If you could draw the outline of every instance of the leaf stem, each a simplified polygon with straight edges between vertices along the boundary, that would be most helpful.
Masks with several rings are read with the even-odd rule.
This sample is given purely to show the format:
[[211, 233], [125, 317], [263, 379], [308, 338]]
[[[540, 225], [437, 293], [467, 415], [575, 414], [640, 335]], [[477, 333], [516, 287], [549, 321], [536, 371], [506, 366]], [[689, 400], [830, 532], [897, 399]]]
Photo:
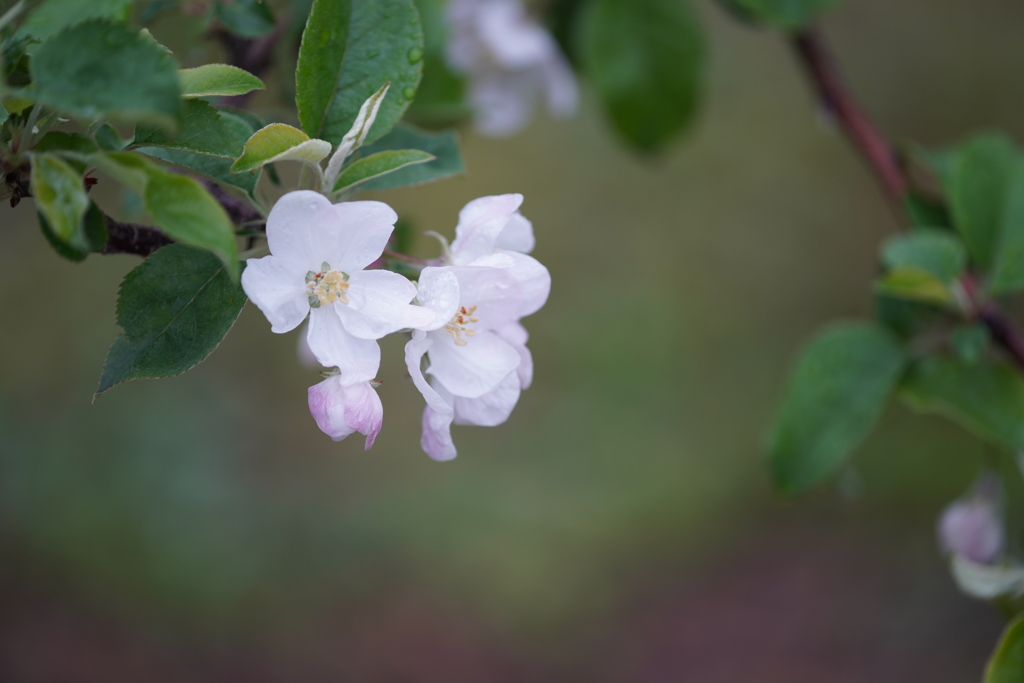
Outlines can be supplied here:
[[415, 265], [425, 266], [430, 265], [428, 261], [403, 254], [387, 248], [382, 251], [384, 255], [396, 260]]

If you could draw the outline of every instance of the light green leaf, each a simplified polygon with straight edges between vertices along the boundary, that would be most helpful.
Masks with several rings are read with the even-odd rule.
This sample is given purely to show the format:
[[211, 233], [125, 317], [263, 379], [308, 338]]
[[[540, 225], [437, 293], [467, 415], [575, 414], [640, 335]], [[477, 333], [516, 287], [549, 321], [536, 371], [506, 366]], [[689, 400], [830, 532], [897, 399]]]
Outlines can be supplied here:
[[686, 0], [594, 0], [584, 11], [582, 30], [583, 57], [586, 70], [614, 127], [628, 142], [644, 151], [652, 151], [662, 146], [686, 127], [693, 117], [698, 102], [704, 62], [704, 39], [695, 13]]
[[952, 357], [928, 357], [914, 363], [902, 384], [902, 395], [915, 409], [943, 413], [961, 423], [983, 438], [1002, 444], [1016, 451], [1024, 449], [1024, 383], [1018, 373], [1004, 364], [993, 361], [966, 362]]
[[881, 414], [906, 364], [905, 353], [897, 339], [882, 327], [867, 322], [833, 326], [817, 336], [803, 354], [791, 378], [769, 445], [772, 472], [776, 486], [787, 494], [802, 494], [836, 471], [850, 453], [866, 436]]
[[1008, 624], [993, 655], [986, 668], [984, 683], [1019, 683], [1024, 680], [1024, 614], [1016, 618]]
[[160, 229], [175, 241], [209, 250], [222, 259], [231, 274], [238, 275], [239, 267], [233, 226], [222, 206], [195, 180], [186, 176], [166, 171], [147, 161], [145, 157], [133, 152], [112, 152], [94, 155], [91, 160], [98, 168], [135, 191], [142, 199], [145, 210]]
[[214, 15], [228, 31], [237, 35], [247, 38], [258, 38], [266, 35], [274, 29], [274, 18], [267, 3], [262, 0], [216, 0], [214, 7]]
[[956, 301], [948, 285], [930, 271], [916, 267], [901, 267], [886, 273], [878, 282], [876, 286], [878, 293], [905, 299], [916, 300], [943, 305], [953, 305]]
[[68, 29], [48, 39], [32, 58], [33, 94], [37, 101], [69, 116], [89, 121], [99, 118], [106, 118], [127, 123], [145, 123], [173, 130], [178, 125], [181, 112], [180, 89], [176, 66], [171, 58], [153, 41], [125, 27], [100, 20], [91, 20]]
[[436, 158], [429, 153], [417, 150], [397, 150], [376, 153], [358, 160], [343, 169], [334, 186], [333, 191], [337, 192], [355, 189], [365, 182], [380, 177], [411, 165], [425, 163]]
[[992, 266], [988, 290], [990, 294], [1003, 294], [1024, 288], [1024, 159], [1018, 156], [1009, 175], [999, 234]]
[[82, 233], [85, 240], [75, 240], [73, 244], [62, 241], [55, 233], [43, 214], [38, 212], [39, 224], [44, 236], [57, 253], [63, 257], [76, 262], [84, 260], [89, 253], [101, 250], [106, 244], [108, 237], [106, 226], [102, 212], [91, 201], [82, 221]]
[[424, 44], [418, 13], [413, 0], [315, 0], [303, 34], [296, 74], [296, 100], [302, 129], [309, 134], [338, 144], [350, 129], [363, 103], [386, 82], [391, 82], [391, 88], [366, 139], [370, 143], [387, 133], [401, 117], [414, 97], [421, 77]]
[[889, 239], [882, 248], [883, 263], [890, 269], [915, 268], [930, 273], [943, 283], [950, 284], [958, 279], [967, 266], [967, 256], [962, 243], [956, 236], [946, 231], [922, 228], [909, 233]]
[[323, 140], [311, 139], [302, 131], [282, 123], [273, 123], [256, 132], [245, 144], [243, 152], [230, 169], [236, 173], [255, 169], [272, 162], [291, 160], [316, 165], [330, 154], [331, 144]]
[[199, 100], [189, 100], [184, 103], [182, 125], [175, 135], [169, 136], [160, 130], [141, 126], [137, 128], [133, 145], [150, 147], [154, 146], [165, 147], [233, 160], [240, 156], [247, 138], [245, 131], [240, 134], [238, 128], [229, 120], [225, 119], [219, 111], [205, 101]]
[[417, 149], [425, 151], [433, 155], [436, 159], [424, 163], [406, 167], [395, 172], [368, 181], [360, 186], [361, 191], [379, 190], [412, 185], [424, 184], [464, 173], [465, 168], [461, 155], [455, 131], [449, 130], [437, 133], [426, 133], [400, 123], [376, 142], [362, 148], [362, 154], [369, 155], [384, 151], [398, 149]]
[[224, 64], [208, 64], [199, 67], [179, 70], [179, 75], [183, 98], [194, 98], [216, 96], [235, 96], [245, 94], [254, 90], [261, 90], [265, 88], [264, 83], [257, 77], [237, 67]]
[[363, 144], [375, 120], [381, 105], [390, 87], [390, 83], [386, 83], [363, 103], [352, 126], [335, 150], [329, 161], [324, 175], [325, 187], [333, 186], [343, 165], [349, 156]]
[[103, 123], [96, 131], [94, 135], [95, 140], [99, 147], [107, 151], [121, 151], [133, 141], [133, 138], [127, 139], [121, 138], [118, 132], [109, 124]]
[[44, 40], [68, 27], [90, 19], [104, 19], [124, 23], [130, 19], [132, 7], [132, 0], [44, 0], [29, 16], [22, 26], [20, 30], [39, 39]]
[[946, 165], [944, 182], [955, 225], [975, 262], [985, 270], [992, 264], [1000, 236], [1011, 177], [1016, 165], [1016, 151], [1011, 140], [1000, 134], [983, 134], [974, 137], [958, 150]]
[[183, 373], [203, 360], [214, 351], [234, 323], [246, 300], [243, 290], [220, 261], [208, 252], [177, 244], [161, 248], [127, 275], [121, 285], [116, 318], [125, 333], [116, 339], [108, 354], [96, 396], [119, 383], [133, 379], [167, 377]]
[[837, 4], [839, 0], [724, 0], [725, 4], [730, 6], [741, 14], [755, 21], [763, 22], [784, 30], [795, 30], [804, 27], [826, 10]]
[[31, 187], [39, 212], [46, 219], [46, 227], [57, 241], [79, 252], [88, 252], [90, 246], [84, 230], [83, 219], [90, 203], [85, 191], [81, 173], [57, 155], [48, 153], [32, 154]]

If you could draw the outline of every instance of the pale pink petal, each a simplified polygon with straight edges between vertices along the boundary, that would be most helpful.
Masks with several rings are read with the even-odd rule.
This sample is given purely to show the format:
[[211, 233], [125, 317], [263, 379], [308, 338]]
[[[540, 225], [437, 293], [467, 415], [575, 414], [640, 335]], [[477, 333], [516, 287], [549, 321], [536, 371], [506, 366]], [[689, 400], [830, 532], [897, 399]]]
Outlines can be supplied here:
[[423, 396], [426, 402], [434, 411], [442, 413], [446, 412], [450, 414], [453, 410], [450, 399], [446, 400], [425, 378], [421, 368], [422, 358], [435, 342], [422, 331], [414, 331], [412, 338], [405, 346], [405, 360], [409, 374], [414, 384]]
[[350, 385], [344, 385], [341, 376], [333, 376], [308, 389], [308, 402], [311, 413], [320, 428], [335, 441], [340, 441], [355, 431], [366, 435], [365, 450], [369, 450], [382, 427], [383, 409], [379, 396], [368, 382], [360, 382]]
[[342, 323], [335, 309], [343, 304], [330, 304], [311, 310], [307, 339], [311, 350], [322, 366], [329, 367], [338, 367], [346, 384], [374, 379], [379, 369], [380, 359], [380, 350], [376, 341], [357, 338], [348, 333]]
[[[448, 269], [458, 278], [461, 306], [477, 306], [476, 314], [482, 327], [493, 329], [519, 319], [524, 308], [523, 287], [513, 276], [511, 268], [497, 268], [474, 266], [453, 266]], [[505, 261], [509, 258], [506, 254], [492, 255], [488, 260], [498, 257]], [[478, 259], [477, 263], [484, 262]]]
[[521, 389], [526, 390], [532, 384], [533, 372], [533, 366], [532, 355], [526, 345], [529, 336], [527, 331], [519, 322], [513, 322], [494, 330], [497, 335], [509, 343], [517, 352], [520, 356], [520, 363], [517, 369]]
[[453, 418], [453, 412], [438, 412], [427, 406], [424, 410], [422, 421], [421, 447], [427, 455], [436, 461], [448, 461], [454, 459], [457, 455], [457, 451], [452, 440], [450, 429]]
[[556, 48], [552, 37], [536, 22], [530, 19], [522, 2], [515, 0], [487, 0], [478, 3], [475, 26], [478, 36], [487, 49], [496, 64], [510, 70], [518, 70], [541, 64], [548, 59]]
[[495, 334], [485, 330], [478, 330], [475, 336], [467, 338], [468, 344], [457, 347], [453, 337], [442, 330], [427, 334], [434, 342], [429, 351], [430, 365], [427, 371], [455, 395], [471, 398], [478, 397], [492, 390], [503, 379], [520, 364], [520, 356], [513, 347]]
[[549, 112], [556, 118], [566, 118], [575, 114], [578, 108], [579, 95], [578, 83], [570, 65], [564, 55], [557, 48], [541, 67], [544, 79], [545, 90]]
[[417, 295], [416, 285], [402, 276], [389, 270], [357, 271], [351, 275], [347, 292], [349, 304], [334, 304], [348, 333], [362, 339], [377, 339], [402, 329], [415, 328], [433, 323], [436, 319], [435, 311], [408, 303]]
[[434, 312], [435, 318], [429, 324], [417, 326], [417, 329], [429, 331], [437, 329], [446, 325], [456, 313], [459, 305], [459, 287], [457, 277], [446, 267], [427, 267], [422, 270], [419, 277], [417, 298], [421, 306]]
[[508, 272], [518, 281], [521, 286], [522, 307], [519, 312], [519, 317], [525, 317], [534, 313], [544, 306], [550, 294], [551, 278], [549, 271], [533, 257], [513, 251], [504, 252], [504, 254], [512, 258], [514, 264]]
[[493, 390], [477, 398], [454, 397], [455, 423], [462, 425], [495, 426], [502, 424], [508, 419], [520, 396], [520, 381], [517, 373], [513, 372], [507, 375]]
[[249, 259], [241, 277], [241, 284], [247, 296], [264, 314], [271, 323], [273, 332], [278, 333], [288, 332], [298, 326], [305, 318], [310, 309], [304, 281], [305, 273], [300, 267], [293, 263], [273, 256], [268, 256], [258, 259]]
[[504, 229], [500, 232], [495, 244], [495, 249], [514, 251], [526, 254], [530, 253], [535, 247], [535, 239], [531, 222], [517, 211], [510, 218]]
[[306, 190], [288, 192], [278, 200], [268, 216], [266, 230], [268, 246], [274, 256], [298, 264], [304, 273], [312, 269], [318, 271], [322, 262], [338, 255], [331, 247], [338, 241], [341, 227], [331, 220], [331, 202], [321, 194]]
[[1003, 525], [997, 516], [993, 502], [984, 498], [956, 502], [947, 507], [940, 518], [939, 525], [939, 535], [940, 541], [945, 550], [953, 552], [979, 564], [991, 564], [1002, 554], [1004, 543]]
[[350, 275], [365, 268], [380, 257], [393, 231], [398, 216], [387, 204], [375, 201], [351, 201], [333, 205], [332, 210], [336, 219], [346, 229], [339, 242], [340, 254], [337, 264], [330, 262], [333, 267]]
[[456, 228], [456, 237], [451, 246], [452, 260], [457, 265], [464, 265], [481, 257], [493, 253], [497, 238], [524, 200], [520, 193], [478, 198], [470, 202], [460, 211], [458, 224]]

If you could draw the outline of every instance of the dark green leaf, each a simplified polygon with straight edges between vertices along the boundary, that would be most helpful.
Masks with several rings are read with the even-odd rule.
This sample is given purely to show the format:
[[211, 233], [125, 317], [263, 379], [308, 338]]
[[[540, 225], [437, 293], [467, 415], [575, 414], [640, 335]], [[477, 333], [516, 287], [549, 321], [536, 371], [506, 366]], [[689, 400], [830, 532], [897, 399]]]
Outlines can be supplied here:
[[73, 25], [91, 19], [107, 19], [117, 22], [128, 22], [132, 8], [132, 0], [45, 0], [32, 13], [21, 27], [22, 32], [43, 40]]
[[136, 151], [199, 174], [207, 178], [239, 188], [251, 196], [255, 191], [259, 176], [251, 173], [231, 173], [232, 160], [197, 154], [175, 149], [154, 147], [144, 147], [135, 149]]
[[993, 260], [991, 278], [988, 284], [988, 292], [995, 294], [1005, 293], [1024, 288], [1024, 159], [1018, 157], [1010, 174], [1003, 213], [1001, 219], [999, 237]]
[[76, 241], [74, 245], [62, 241], [53, 231], [49, 223], [41, 212], [37, 214], [39, 223], [44, 236], [57, 253], [63, 257], [76, 262], [84, 260], [90, 251], [100, 251], [107, 242], [107, 232], [102, 213], [95, 204], [91, 202], [84, 216], [82, 229], [84, 236], [84, 243]]
[[936, 324], [944, 316], [940, 308], [917, 300], [911, 300], [883, 295], [875, 296], [874, 307], [874, 313], [876, 320], [903, 339], [910, 339], [925, 331]]
[[266, 35], [272, 31], [274, 26], [274, 18], [266, 2], [259, 0], [216, 0], [214, 8], [215, 16], [228, 31], [237, 35], [248, 38], [257, 38]]
[[264, 89], [264, 84], [259, 78], [237, 67], [224, 64], [208, 64], [198, 67], [179, 71], [183, 97], [194, 98], [216, 96], [235, 96], [245, 94], [254, 90]]
[[978, 323], [969, 325], [961, 325], [955, 328], [951, 335], [951, 343], [959, 358], [969, 364], [976, 363], [982, 358], [990, 343], [990, 333], [987, 327]]
[[83, 155], [88, 155], [98, 151], [98, 147], [94, 141], [83, 134], [60, 131], [49, 131], [37, 142], [34, 148], [34, 152], [58, 152], [65, 151]]
[[583, 53], [586, 70], [616, 130], [629, 142], [642, 150], [649, 151], [659, 148], [685, 128], [692, 118], [698, 102], [704, 61], [704, 39], [696, 15], [685, 0], [595, 0], [585, 11], [583, 22]]
[[941, 230], [922, 228], [908, 234], [897, 236], [888, 240], [882, 248], [883, 263], [890, 269], [915, 268], [932, 274], [944, 283], [949, 284], [957, 280], [966, 266], [967, 256], [962, 243], [955, 235]]
[[179, 0], [149, 0], [143, 7], [140, 16], [140, 21], [144, 26], [148, 26], [162, 14], [173, 9], [176, 9], [179, 5]]
[[927, 197], [915, 191], [911, 191], [906, 195], [904, 204], [908, 216], [914, 226], [929, 228], [952, 228], [952, 222], [945, 206], [941, 202]]
[[84, 232], [83, 219], [90, 203], [85, 191], [82, 174], [66, 161], [56, 155], [47, 153], [32, 154], [31, 187], [40, 215], [46, 219], [45, 233], [48, 230], [56, 240], [77, 252], [88, 252], [89, 244]]
[[887, 399], [896, 386], [906, 362], [906, 356], [898, 340], [884, 329], [874, 324], [859, 323], [835, 326], [818, 335], [804, 353], [790, 379], [786, 395], [770, 441], [771, 466], [776, 486], [785, 493], [798, 494], [806, 491], [836, 471], [850, 453], [866, 436], [884, 409]]
[[96, 130], [94, 137], [97, 143], [104, 151], [119, 151], [123, 149], [131, 143], [134, 139], [125, 139], [121, 138], [118, 132], [110, 125], [105, 123]]
[[419, 150], [396, 150], [380, 152], [364, 157], [344, 168], [338, 177], [333, 189], [336, 192], [355, 189], [366, 182], [386, 175], [412, 165], [425, 163], [434, 159], [433, 155]]
[[415, 95], [421, 76], [424, 46], [418, 13], [412, 0], [316, 0], [303, 33], [296, 74], [296, 100], [302, 128], [312, 137], [318, 137], [337, 145], [352, 126], [362, 104], [388, 81], [392, 84], [365, 143], [370, 143], [387, 133], [400, 118]]
[[928, 357], [914, 363], [903, 382], [903, 395], [911, 405], [920, 410], [941, 412], [957, 420], [982, 437], [1002, 444], [1016, 451], [1024, 449], [1024, 383], [1018, 373], [1004, 364], [993, 361], [982, 361], [971, 364], [952, 357]]
[[1008, 624], [993, 655], [986, 668], [984, 683], [1019, 683], [1024, 680], [1024, 616], [1019, 616]]
[[170, 245], [159, 250], [126, 276], [121, 286], [116, 319], [125, 332], [111, 346], [101, 377], [97, 395], [124, 381], [140, 378], [158, 378], [181, 374], [206, 358], [216, 348], [232, 326], [246, 300], [242, 289], [222, 263], [210, 253], [182, 245]]
[[367, 155], [394, 149], [418, 149], [431, 153], [436, 159], [425, 163], [407, 167], [385, 176], [368, 181], [359, 188], [365, 191], [387, 189], [404, 186], [424, 184], [464, 173], [465, 168], [460, 152], [456, 133], [451, 130], [435, 133], [425, 133], [408, 126], [400, 124], [376, 142], [361, 148], [361, 152]]
[[730, 5], [742, 15], [756, 21], [763, 22], [784, 30], [796, 30], [807, 25], [822, 12], [837, 4], [838, 0], [725, 0], [726, 5]]
[[190, 152], [234, 160], [242, 154], [243, 145], [248, 137], [243, 131], [240, 135], [238, 127], [205, 101], [196, 99], [184, 102], [182, 125], [176, 135], [169, 136], [157, 129], [138, 126], [133, 145], [150, 147], [155, 146], [172, 148]]
[[448, 25], [444, 0], [416, 0], [424, 31], [424, 54], [423, 77], [409, 112], [410, 116], [425, 122], [450, 122], [467, 115], [469, 111], [464, 98], [465, 84], [464, 79], [449, 69], [446, 56]]
[[178, 125], [181, 112], [180, 88], [176, 66], [171, 58], [155, 41], [125, 27], [100, 20], [92, 20], [73, 27], [48, 39], [39, 49], [32, 60], [33, 94], [37, 101], [72, 117], [88, 120], [107, 118], [128, 123], [146, 123], [172, 129]]
[[999, 237], [1011, 177], [1015, 164], [1016, 151], [1011, 140], [1000, 134], [983, 134], [975, 137], [958, 150], [947, 166], [944, 181], [955, 224], [976, 263], [986, 270], [992, 263]]

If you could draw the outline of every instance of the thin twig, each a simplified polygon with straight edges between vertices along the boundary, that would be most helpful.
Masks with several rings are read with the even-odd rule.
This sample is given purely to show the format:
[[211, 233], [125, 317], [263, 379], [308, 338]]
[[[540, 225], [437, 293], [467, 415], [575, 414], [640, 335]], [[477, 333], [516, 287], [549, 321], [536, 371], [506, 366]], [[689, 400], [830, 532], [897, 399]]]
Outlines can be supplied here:
[[412, 264], [425, 266], [430, 265], [428, 261], [403, 254], [387, 248], [382, 251], [384, 255], [396, 260]]

